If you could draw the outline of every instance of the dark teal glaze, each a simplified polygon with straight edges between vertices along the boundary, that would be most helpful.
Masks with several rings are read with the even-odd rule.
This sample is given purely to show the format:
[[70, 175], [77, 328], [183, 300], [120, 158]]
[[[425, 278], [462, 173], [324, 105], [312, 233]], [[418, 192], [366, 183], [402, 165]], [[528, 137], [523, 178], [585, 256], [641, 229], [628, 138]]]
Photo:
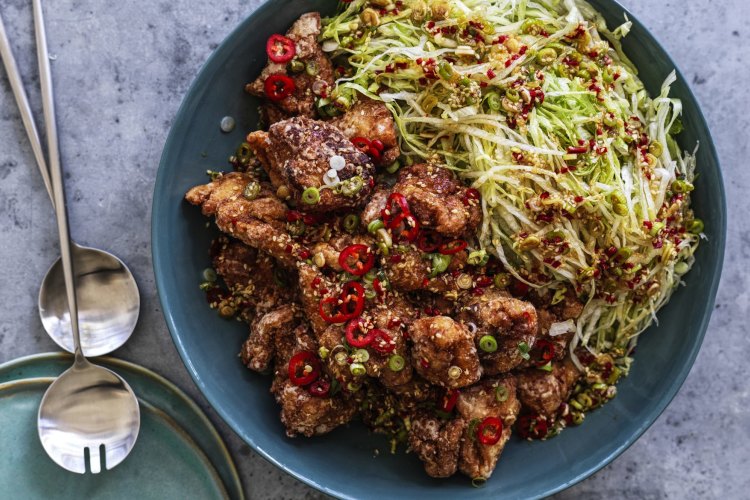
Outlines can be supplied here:
[[[383, 438], [369, 435], [359, 423], [315, 439], [287, 439], [278, 420], [278, 408], [267, 391], [271, 380], [246, 370], [235, 357], [248, 329], [239, 323], [223, 321], [205, 306], [205, 299], [197, 287], [202, 269], [209, 265], [207, 250], [214, 231], [205, 229], [206, 219], [181, 199], [191, 186], [206, 181], [206, 169], [228, 169], [226, 160], [246, 132], [256, 127], [255, 101], [243, 93], [243, 85], [257, 76], [265, 61], [264, 42], [271, 33], [284, 31], [300, 13], [317, 8], [330, 14], [336, 2], [323, 0], [275, 0], [262, 6], [239, 26], [213, 54], [195, 80], [182, 105], [165, 146], [155, 187], [152, 218], [152, 243], [155, 274], [165, 318], [181, 356], [199, 388], [227, 423], [261, 455], [301, 480], [329, 494], [347, 498], [456, 498], [529, 498], [545, 496], [565, 488], [591, 475], [623, 452], [653, 423], [681, 387], [699, 350], [711, 314], [722, 268], [726, 229], [725, 197], [717, 153], [695, 98], [680, 72], [671, 94], [683, 100], [685, 131], [678, 137], [683, 148], [692, 150], [699, 141], [698, 161], [700, 176], [694, 196], [695, 211], [706, 223], [708, 241], [702, 242], [694, 269], [685, 278], [686, 283], [659, 314], [660, 326], [653, 326], [642, 337], [631, 375], [619, 385], [619, 396], [602, 409], [590, 414], [583, 426], [567, 430], [560, 436], [546, 442], [528, 443], [513, 439], [506, 449], [494, 475], [483, 488], [473, 489], [465, 478], [457, 476], [449, 480], [428, 479], [414, 455], [390, 455]], [[664, 79], [675, 66], [662, 47], [630, 13], [634, 25], [623, 46], [652, 94], [657, 93]], [[602, 0], [591, 2], [602, 12], [611, 27], [622, 23], [625, 9], [613, 1]], [[218, 121], [225, 115], [235, 116], [238, 126], [232, 134], [221, 134]], [[382, 451], [376, 459], [372, 456], [376, 447]]]

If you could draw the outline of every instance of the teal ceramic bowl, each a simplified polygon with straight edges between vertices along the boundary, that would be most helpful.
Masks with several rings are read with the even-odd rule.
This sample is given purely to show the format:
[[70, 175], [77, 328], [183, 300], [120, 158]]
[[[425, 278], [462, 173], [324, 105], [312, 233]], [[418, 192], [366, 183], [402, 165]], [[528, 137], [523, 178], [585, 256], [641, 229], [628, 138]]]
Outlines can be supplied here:
[[[248, 130], [257, 125], [256, 101], [244, 93], [243, 86], [258, 74], [265, 62], [264, 45], [269, 34], [285, 31], [301, 13], [312, 10], [332, 14], [335, 0], [272, 0], [253, 12], [215, 51], [195, 79], [176, 118], [164, 150], [155, 186], [152, 220], [152, 243], [154, 268], [163, 311], [175, 343], [191, 376], [213, 407], [254, 450], [296, 478], [328, 494], [345, 498], [529, 498], [546, 496], [579, 482], [617, 457], [649, 427], [674, 397], [694, 362], [709, 321], [720, 276], [725, 244], [726, 220], [725, 198], [718, 158], [700, 108], [681, 73], [673, 87], [673, 95], [683, 100], [685, 130], [679, 137], [683, 148], [692, 150], [699, 142], [698, 161], [700, 177], [694, 196], [695, 211], [706, 223], [707, 240], [699, 248], [695, 268], [685, 277], [687, 287], [681, 287], [659, 315], [660, 324], [644, 333], [630, 376], [619, 385], [619, 397], [601, 409], [590, 414], [583, 426], [572, 428], [546, 442], [526, 442], [515, 439], [509, 443], [494, 474], [484, 487], [475, 489], [460, 474], [446, 481], [428, 478], [414, 454], [389, 454], [383, 437], [371, 435], [358, 423], [314, 439], [287, 439], [278, 418], [279, 411], [269, 392], [270, 379], [249, 371], [237, 360], [237, 352], [248, 331], [241, 323], [224, 321], [206, 307], [204, 296], [198, 288], [201, 272], [209, 263], [207, 249], [215, 233], [206, 228], [206, 220], [197, 209], [183, 202], [183, 194], [192, 186], [206, 181], [206, 169], [227, 169], [227, 158]], [[656, 39], [629, 13], [634, 25], [623, 46], [638, 68], [651, 94], [657, 94], [663, 80], [675, 66]], [[624, 8], [611, 0], [593, 1], [612, 26], [622, 23]], [[228, 114], [238, 121], [235, 131], [227, 135], [220, 132], [219, 121]]]

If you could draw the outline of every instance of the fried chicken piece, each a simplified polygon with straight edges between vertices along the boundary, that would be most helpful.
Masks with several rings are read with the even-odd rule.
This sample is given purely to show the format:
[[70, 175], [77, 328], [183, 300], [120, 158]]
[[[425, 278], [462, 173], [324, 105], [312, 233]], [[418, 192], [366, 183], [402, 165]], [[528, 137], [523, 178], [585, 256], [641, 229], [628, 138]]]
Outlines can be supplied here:
[[[368, 375], [379, 379], [380, 383], [387, 387], [402, 386], [412, 380], [413, 370], [411, 364], [409, 348], [403, 334], [405, 326], [411, 323], [416, 316], [416, 310], [402, 298], [390, 297], [387, 303], [376, 304], [366, 311], [364, 316], [368, 318], [374, 328], [382, 331], [391, 340], [386, 343], [382, 337], [377, 346], [371, 345], [367, 347], [369, 359], [365, 364]], [[395, 355], [401, 356], [405, 362], [402, 369], [393, 371], [389, 365], [390, 358]], [[390, 352], [383, 352], [383, 348], [390, 349]]]
[[287, 37], [295, 42], [295, 58], [303, 62], [308, 66], [316, 66], [317, 74], [311, 75], [306, 71], [294, 74], [288, 74], [287, 63], [275, 63], [269, 59], [267, 64], [258, 78], [244, 88], [249, 93], [265, 99], [265, 80], [272, 75], [280, 74], [289, 76], [294, 82], [295, 90], [292, 94], [279, 101], [267, 104], [265, 112], [269, 118], [278, 118], [292, 116], [300, 116], [315, 117], [315, 96], [313, 88], [317, 81], [323, 82], [317, 85], [325, 85], [330, 88], [334, 85], [334, 76], [332, 64], [320, 48], [317, 39], [321, 31], [321, 17], [319, 13], [314, 12], [304, 14], [296, 21], [287, 33]]
[[446, 316], [435, 316], [437, 317], [421, 318], [413, 322], [409, 330], [409, 334], [413, 342], [413, 364], [417, 372], [427, 380], [434, 384], [449, 388], [458, 388], [468, 386], [478, 381], [482, 375], [482, 371], [473, 336], [464, 325]]
[[[456, 405], [457, 414], [468, 423], [464, 431], [459, 458], [459, 470], [470, 478], [489, 478], [496, 466], [498, 460], [511, 434], [511, 428], [515, 421], [521, 406], [516, 396], [517, 384], [515, 377], [510, 374], [494, 378], [484, 379], [478, 384], [460, 392]], [[494, 417], [500, 419], [503, 425], [500, 439], [494, 444], [482, 444], [477, 437], [478, 427], [486, 417]]]
[[409, 446], [424, 463], [424, 467], [427, 474], [432, 477], [439, 478], [451, 477], [457, 470], [462, 435], [466, 424], [465, 419], [457, 418], [448, 422], [425, 413], [420, 413], [411, 420], [411, 426], [409, 434]]
[[582, 375], [568, 355], [563, 361], [553, 363], [553, 368], [550, 373], [536, 368], [528, 368], [517, 373], [518, 387], [518, 396], [523, 407], [548, 418], [552, 419], [562, 403], [568, 400], [573, 388]]
[[[259, 181], [250, 173], [232, 172], [221, 176], [206, 185], [199, 185], [189, 190], [185, 197], [190, 204], [201, 206], [203, 215], [215, 217], [216, 224], [221, 231], [238, 239], [250, 246], [263, 251], [274, 257], [278, 262], [286, 267], [293, 267], [297, 260], [297, 256], [303, 250], [286, 231], [285, 225], [287, 206], [275, 196], [274, 192], [268, 184]], [[261, 187], [259, 194], [252, 201], [243, 195], [245, 188], [251, 183], [259, 183]]]
[[355, 401], [344, 398], [339, 394], [333, 396], [319, 397], [311, 395], [307, 388], [294, 385], [288, 378], [288, 365], [293, 355], [306, 350], [317, 355], [317, 345], [307, 324], [303, 323], [295, 329], [282, 329], [277, 337], [277, 351], [275, 359], [275, 375], [271, 390], [281, 407], [281, 420], [286, 428], [286, 433], [290, 438], [301, 434], [307, 437], [324, 434], [350, 421], [357, 414], [357, 406]]
[[[284, 185], [289, 189], [293, 200], [310, 212], [322, 213], [345, 208], [356, 208], [362, 205], [371, 192], [375, 168], [370, 158], [355, 148], [353, 144], [337, 129], [330, 124], [303, 117], [297, 117], [275, 123], [268, 132], [258, 131], [250, 133], [247, 137], [247, 141], [261, 162], [275, 188]], [[341, 183], [342, 193], [333, 188], [324, 187], [324, 177], [331, 168], [330, 159], [336, 156], [342, 157], [347, 165], [337, 173]], [[319, 189], [319, 200], [313, 204], [302, 203], [302, 193], [309, 188]]]
[[272, 125], [276, 123], [287, 119], [291, 117], [290, 115], [272, 103], [268, 102], [265, 102], [258, 107], [260, 124], [259, 128], [266, 130]]
[[282, 330], [292, 332], [299, 322], [299, 309], [293, 304], [285, 304], [259, 317], [252, 323], [248, 339], [244, 342], [240, 353], [243, 363], [249, 368], [255, 371], [264, 372], [269, 368], [276, 353], [276, 344], [281, 335]]
[[[553, 336], [549, 335], [552, 324], [578, 318], [582, 312], [583, 308], [583, 304], [572, 294], [567, 294], [563, 301], [557, 304], [543, 308], [537, 308], [539, 324], [538, 339], [543, 339], [554, 344], [554, 360], [562, 360], [566, 355], [568, 350], [567, 347], [575, 334], [572, 330], [566, 333]], [[526, 362], [523, 366], [531, 366], [532, 362]]]
[[295, 299], [296, 292], [294, 288], [281, 286], [276, 276], [280, 271], [274, 259], [266, 254], [237, 240], [231, 239], [226, 236], [221, 236], [212, 243], [212, 264], [217, 273], [224, 281], [229, 289], [241, 302], [241, 307], [246, 310], [249, 315], [264, 314], [281, 303], [287, 303]]
[[383, 102], [375, 100], [365, 96], [359, 96], [357, 102], [342, 116], [333, 119], [329, 122], [342, 131], [347, 138], [364, 137], [372, 141], [379, 140], [384, 144], [381, 160], [377, 164], [387, 166], [396, 161], [400, 154], [400, 150], [398, 144], [394, 119], [390, 111]]
[[481, 221], [481, 210], [479, 200], [473, 199], [467, 195], [468, 189], [457, 180], [453, 173], [445, 168], [426, 164], [416, 164], [400, 170], [398, 180], [391, 191], [405, 195], [411, 211], [417, 218], [423, 229], [432, 229], [447, 237], [459, 237], [470, 234], [476, 229]]
[[419, 409], [429, 404], [437, 399], [437, 392], [436, 388], [423, 379], [416, 376], [409, 382], [399, 386], [385, 387], [374, 379], [368, 379], [365, 389], [361, 404], [361, 414], [363, 422], [374, 432], [393, 436], [400, 440], [408, 437], [408, 430], [405, 420], [410, 418], [417, 413]]
[[523, 364], [524, 358], [519, 344], [524, 343], [529, 347], [533, 346], [536, 339], [538, 328], [538, 320], [536, 310], [532, 304], [512, 297], [506, 292], [492, 288], [480, 296], [473, 296], [461, 308], [459, 315], [460, 320], [465, 324], [472, 324], [477, 328], [474, 337], [478, 347], [481, 338], [486, 335], [494, 336], [498, 346], [496, 352], [488, 353], [480, 350], [480, 357], [485, 373], [492, 375], [507, 372]]

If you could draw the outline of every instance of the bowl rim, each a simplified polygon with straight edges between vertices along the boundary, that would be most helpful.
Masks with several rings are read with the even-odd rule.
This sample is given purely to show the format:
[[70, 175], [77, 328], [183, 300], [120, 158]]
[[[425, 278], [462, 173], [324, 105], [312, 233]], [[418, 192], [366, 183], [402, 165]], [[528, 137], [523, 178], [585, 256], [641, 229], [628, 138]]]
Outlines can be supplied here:
[[[635, 27], [653, 40], [675, 72], [677, 79], [684, 84], [687, 97], [696, 103], [697, 125], [706, 131], [708, 142], [699, 146], [708, 149], [708, 156], [716, 161], [716, 179], [720, 195], [718, 216], [720, 224], [715, 236], [719, 254], [710, 267], [711, 278], [707, 300], [708, 312], [697, 327], [697, 334], [688, 356], [669, 388], [651, 410], [644, 415], [639, 426], [629, 436], [598, 463], [557, 486], [533, 498], [542, 498], [557, 493], [571, 487], [596, 473], [611, 463], [629, 448], [651, 427], [672, 401], [683, 385], [693, 366], [704, 339], [714, 307], [725, 256], [727, 225], [727, 211], [726, 194], [721, 167], [721, 162], [710, 129], [703, 113], [701, 104], [692, 89], [690, 84], [656, 35], [617, 0], [588, 0], [593, 3], [609, 3], [622, 10]], [[163, 314], [173, 341], [184, 365], [195, 384], [211, 406], [229, 427], [259, 455], [294, 478], [319, 491], [337, 498], [354, 498], [349, 494], [326, 486], [288, 467], [266, 450], [259, 447], [252, 437], [241, 430], [241, 425], [227, 413], [207, 389], [205, 383], [193, 364], [179, 333], [172, 311], [167, 308], [168, 299], [160, 270], [164, 268], [161, 249], [157, 236], [159, 224], [157, 220], [158, 211], [157, 194], [167, 186], [169, 180], [165, 173], [169, 152], [177, 138], [174, 127], [171, 126], [161, 156], [154, 187], [152, 202], [151, 227], [152, 259], [156, 287]], [[218, 60], [221, 47], [240, 36], [256, 16], [278, 8], [274, 0], [265, 0], [233, 28], [201, 66], [185, 94], [172, 123], [182, 121], [190, 110], [185, 97], [194, 93], [198, 85], [197, 76], [201, 74]]]

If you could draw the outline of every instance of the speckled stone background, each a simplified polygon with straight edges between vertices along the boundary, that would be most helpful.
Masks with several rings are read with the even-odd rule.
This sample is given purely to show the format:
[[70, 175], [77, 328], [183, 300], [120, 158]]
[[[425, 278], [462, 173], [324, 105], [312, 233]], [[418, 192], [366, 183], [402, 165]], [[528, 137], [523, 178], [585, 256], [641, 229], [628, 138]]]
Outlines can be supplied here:
[[[209, 408], [184, 369], [165, 326], [155, 288], [150, 256], [150, 209], [153, 184], [164, 140], [183, 96], [201, 65], [227, 34], [261, 2], [254, 0], [198, 2], [187, 0], [134, 0], [119, 2], [95, 0], [57, 0], [45, 2], [50, 50], [53, 64], [62, 152], [73, 236], [80, 243], [105, 248], [126, 260], [137, 278], [143, 298], [140, 325], [128, 345], [115, 355], [150, 367], [177, 383], [201, 404], [226, 439], [240, 469], [250, 499], [317, 498], [321, 495], [271, 466], [249, 449]], [[679, 394], [653, 427], [619, 459], [589, 479], [556, 497], [562, 499], [748, 498], [750, 494], [750, 420], [747, 361], [750, 356], [747, 327], [750, 299], [747, 288], [750, 269], [750, 172], [750, 102], [747, 97], [747, 83], [750, 79], [750, 4], [745, 0], [621, 0], [662, 42], [691, 82], [710, 124], [723, 165], [729, 205], [729, 241], [722, 285], [709, 331], [694, 368]], [[56, 350], [38, 320], [36, 301], [39, 283], [58, 253], [52, 213], [4, 73], [0, 70], [0, 333], [0, 363], [23, 355]], [[0, 8], [35, 108], [40, 109], [30, 0], [0, 0]]]

